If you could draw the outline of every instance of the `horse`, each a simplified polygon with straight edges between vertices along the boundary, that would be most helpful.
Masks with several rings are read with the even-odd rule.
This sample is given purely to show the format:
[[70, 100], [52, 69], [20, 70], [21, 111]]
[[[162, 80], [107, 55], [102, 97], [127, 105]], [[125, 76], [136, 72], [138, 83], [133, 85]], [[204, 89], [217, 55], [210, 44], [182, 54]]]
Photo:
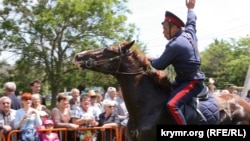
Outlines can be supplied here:
[[[125, 103], [129, 113], [129, 120], [127, 125], [129, 140], [134, 141], [156, 141], [156, 136], [157, 125], [169, 125], [173, 124], [172, 120], [169, 115], [166, 109], [166, 101], [169, 96], [171, 91], [173, 88], [172, 84], [169, 78], [160, 71], [154, 70], [150, 67], [150, 63], [140, 51], [139, 49], [133, 49], [132, 47], [135, 41], [130, 42], [123, 42], [118, 45], [102, 48], [91, 50], [87, 50], [76, 54], [73, 59], [72, 63], [81, 69], [86, 69], [113, 76], [116, 78], [122, 90]], [[236, 125], [250, 125], [250, 106], [244, 99], [237, 95], [233, 94], [210, 94], [206, 90], [204, 95], [209, 96], [214, 99], [217, 112], [214, 114], [217, 118], [215, 123], [219, 125], [225, 124]], [[193, 113], [186, 116], [188, 124], [201, 124], [197, 121], [202, 121], [202, 114], [197, 114], [194, 107], [190, 109], [193, 106], [188, 106], [189, 108], [182, 108], [188, 110], [188, 113]], [[204, 107], [208, 110], [212, 103], [208, 103], [209, 107]], [[198, 118], [191, 115], [198, 115]], [[196, 97], [193, 101], [197, 101]], [[210, 122], [206, 124], [213, 124]]]

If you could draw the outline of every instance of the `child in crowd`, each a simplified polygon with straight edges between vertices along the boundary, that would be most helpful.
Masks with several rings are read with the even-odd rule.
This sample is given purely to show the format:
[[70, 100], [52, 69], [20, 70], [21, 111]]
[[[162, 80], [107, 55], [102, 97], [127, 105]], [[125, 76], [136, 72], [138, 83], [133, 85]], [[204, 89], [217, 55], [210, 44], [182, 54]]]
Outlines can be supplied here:
[[[46, 130], [45, 132], [41, 133], [40, 136], [41, 141], [60, 141], [60, 140], [57, 133], [54, 132], [50, 130]], [[43, 123], [43, 124], [45, 128], [46, 129], [53, 129], [54, 127], [54, 122], [52, 120], [48, 119], [49, 120], [45, 120]]]
[[[49, 119], [49, 115], [44, 111], [39, 111], [40, 119], [41, 117], [42, 123], [46, 122], [44, 121]], [[37, 127], [38, 131], [40, 129], [45, 129], [44, 124], [41, 126]]]

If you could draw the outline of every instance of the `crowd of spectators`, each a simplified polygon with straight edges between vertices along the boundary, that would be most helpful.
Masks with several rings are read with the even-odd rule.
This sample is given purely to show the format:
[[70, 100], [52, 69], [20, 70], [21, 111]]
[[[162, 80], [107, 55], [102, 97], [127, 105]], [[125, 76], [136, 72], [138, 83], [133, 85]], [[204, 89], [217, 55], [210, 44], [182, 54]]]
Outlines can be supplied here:
[[[30, 85], [33, 90], [29, 92], [24, 92], [19, 96], [15, 96], [16, 86], [15, 82], [8, 82], [4, 84], [5, 96], [0, 97], [0, 127], [1, 131], [5, 136], [7, 138], [8, 133], [13, 130], [22, 130], [31, 128], [40, 131], [39, 134], [41, 141], [53, 140], [54, 141], [62, 141], [64, 137], [65, 132], [54, 132], [46, 130], [42, 131], [43, 129], [66, 128], [68, 129], [67, 140], [71, 141], [75, 139], [73, 132], [77, 129], [91, 127], [102, 127], [111, 129], [109, 130], [102, 130], [94, 132], [90, 130], [78, 130], [75, 138], [80, 141], [85, 140], [90, 137], [94, 140], [98, 141], [104, 138], [106, 140], [115, 140], [116, 136], [114, 128], [118, 129], [122, 126], [126, 126], [129, 115], [123, 100], [122, 92], [120, 87], [109, 87], [104, 97], [93, 90], [89, 90], [86, 95], [80, 95], [80, 91], [76, 88], [71, 89], [72, 98], [68, 100], [68, 96], [64, 93], [57, 94], [57, 102], [56, 106], [50, 109], [46, 107], [44, 99], [40, 93], [41, 83], [39, 80], [34, 80]], [[20, 138], [21, 134], [12, 134], [16, 138]]]

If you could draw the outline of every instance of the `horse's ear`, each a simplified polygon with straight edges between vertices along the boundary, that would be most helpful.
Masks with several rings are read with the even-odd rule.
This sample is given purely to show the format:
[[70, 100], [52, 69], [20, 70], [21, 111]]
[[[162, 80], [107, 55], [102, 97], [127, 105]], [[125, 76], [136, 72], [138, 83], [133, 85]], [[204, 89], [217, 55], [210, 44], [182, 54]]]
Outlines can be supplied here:
[[132, 41], [128, 43], [122, 48], [123, 52], [125, 52], [131, 48], [135, 42], [135, 40]]

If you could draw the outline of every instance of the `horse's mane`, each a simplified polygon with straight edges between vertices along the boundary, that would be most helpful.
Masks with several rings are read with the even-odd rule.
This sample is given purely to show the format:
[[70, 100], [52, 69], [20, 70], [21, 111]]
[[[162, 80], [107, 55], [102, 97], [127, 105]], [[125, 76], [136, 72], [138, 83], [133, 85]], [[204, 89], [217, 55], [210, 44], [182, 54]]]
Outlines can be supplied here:
[[151, 79], [152, 77], [152, 80], [159, 84], [160, 87], [164, 89], [171, 90], [172, 90], [172, 83], [171, 83], [169, 78], [167, 76], [163, 71], [156, 70], [152, 70], [151, 64], [150, 62], [145, 55], [142, 55], [140, 50], [136, 49], [134, 49], [132, 53], [133, 58], [136, 60], [138, 60], [145, 71], [146, 72], [145, 75], [148, 75]]

